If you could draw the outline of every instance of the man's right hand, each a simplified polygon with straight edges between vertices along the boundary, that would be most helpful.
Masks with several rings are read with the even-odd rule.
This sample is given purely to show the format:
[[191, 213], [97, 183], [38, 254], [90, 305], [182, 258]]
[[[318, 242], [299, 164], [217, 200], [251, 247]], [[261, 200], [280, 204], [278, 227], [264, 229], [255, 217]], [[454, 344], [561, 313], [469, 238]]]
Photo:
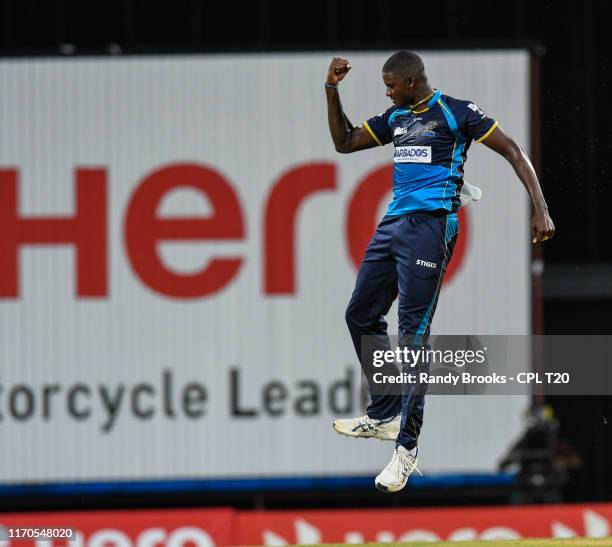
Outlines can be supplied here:
[[[326, 92], [329, 128], [336, 151], [343, 153], [349, 153], [374, 147], [379, 144], [372, 135], [364, 126], [354, 127], [343, 112], [339, 94], [334, 90], [327, 87]], [[327, 75], [326, 83], [335, 86], [344, 79], [351, 67], [347, 59], [334, 57], [330, 63]]]
[[336, 85], [344, 79], [351, 67], [347, 59], [334, 57], [331, 62], [328, 70], [326, 82], [327, 83]]

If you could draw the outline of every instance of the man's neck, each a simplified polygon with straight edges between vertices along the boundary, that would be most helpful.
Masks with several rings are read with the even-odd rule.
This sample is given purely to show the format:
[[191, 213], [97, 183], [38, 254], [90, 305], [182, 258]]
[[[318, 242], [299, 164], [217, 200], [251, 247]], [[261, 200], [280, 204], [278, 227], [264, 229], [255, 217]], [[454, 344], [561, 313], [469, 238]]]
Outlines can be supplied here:
[[416, 95], [416, 99], [412, 105], [410, 105], [411, 109], [417, 107], [424, 108], [423, 104], [433, 95], [434, 91], [428, 86], [430, 85], [425, 85]]

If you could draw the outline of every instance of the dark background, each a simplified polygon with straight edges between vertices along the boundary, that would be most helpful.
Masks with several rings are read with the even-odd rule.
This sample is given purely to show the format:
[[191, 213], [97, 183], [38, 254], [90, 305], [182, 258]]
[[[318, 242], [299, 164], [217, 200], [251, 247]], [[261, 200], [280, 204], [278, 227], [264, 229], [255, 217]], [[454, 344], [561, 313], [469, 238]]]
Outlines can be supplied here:
[[[612, 332], [612, 246], [609, 229], [612, 164], [611, 45], [607, 1], [526, 1], [485, 3], [480, 1], [394, 2], [387, 0], [311, 0], [302, 3], [265, 1], [235, 2], [187, 0], [76, 1], [68, 0], [1, 0], [0, 5], [0, 56], [56, 55], [121, 55], [141, 53], [292, 50], [329, 50], [330, 56], [356, 49], [498, 48], [527, 47], [540, 59], [539, 119], [533, 121], [541, 139], [540, 176], [558, 234], [542, 248], [545, 267], [543, 282], [543, 331], [548, 334], [607, 334]], [[612, 397], [559, 397], [551, 401], [561, 424], [561, 434], [584, 458], [583, 470], [573, 473], [563, 495], [566, 500], [612, 500]]]

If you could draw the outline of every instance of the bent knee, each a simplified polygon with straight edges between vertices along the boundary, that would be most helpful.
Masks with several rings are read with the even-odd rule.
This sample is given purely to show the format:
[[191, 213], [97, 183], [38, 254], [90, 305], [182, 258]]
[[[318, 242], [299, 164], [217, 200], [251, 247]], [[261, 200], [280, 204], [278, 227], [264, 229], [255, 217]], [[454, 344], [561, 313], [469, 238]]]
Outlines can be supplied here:
[[349, 328], [353, 326], [357, 326], [359, 321], [359, 315], [355, 307], [350, 302], [346, 309], [345, 314], [345, 320]]
[[345, 312], [345, 320], [349, 329], [355, 328], [362, 329], [372, 329], [378, 327], [381, 319], [380, 314], [375, 314], [369, 313], [365, 310], [351, 303], [350, 303]]

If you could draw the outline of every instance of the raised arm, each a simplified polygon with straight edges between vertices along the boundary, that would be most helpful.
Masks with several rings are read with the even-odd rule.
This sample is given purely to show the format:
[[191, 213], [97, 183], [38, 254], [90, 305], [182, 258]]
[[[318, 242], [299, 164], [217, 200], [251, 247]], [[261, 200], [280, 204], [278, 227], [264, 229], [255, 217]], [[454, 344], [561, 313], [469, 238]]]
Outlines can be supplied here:
[[341, 153], [349, 153], [374, 147], [378, 145], [370, 133], [363, 127], [354, 127], [349, 120], [342, 108], [338, 89], [338, 85], [345, 77], [351, 67], [346, 59], [340, 58], [333, 58], [331, 62], [328, 70], [325, 88], [327, 100], [328, 120], [330, 133], [336, 150]]
[[532, 232], [532, 243], [544, 241], [551, 238], [556, 230], [552, 220], [535, 171], [528, 157], [515, 141], [503, 132], [498, 126], [493, 132], [482, 141], [486, 146], [495, 151], [507, 159], [514, 169], [517, 175], [528, 192], [533, 205]]

